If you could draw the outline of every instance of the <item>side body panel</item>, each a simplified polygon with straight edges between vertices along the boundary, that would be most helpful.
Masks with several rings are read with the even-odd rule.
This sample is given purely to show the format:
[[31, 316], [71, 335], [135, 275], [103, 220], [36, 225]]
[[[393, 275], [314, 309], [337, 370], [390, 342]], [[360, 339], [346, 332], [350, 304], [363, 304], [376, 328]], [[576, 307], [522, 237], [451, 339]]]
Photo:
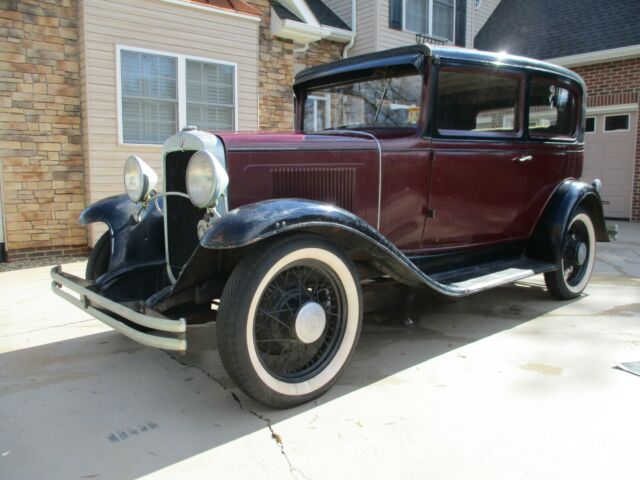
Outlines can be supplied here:
[[523, 167], [516, 159], [527, 154], [527, 143], [484, 140], [452, 140], [434, 139], [432, 144], [434, 156], [429, 206], [435, 217], [428, 220], [425, 227], [424, 246], [431, 249], [441, 247], [474, 246], [504, 241], [522, 236], [525, 229], [520, 215], [523, 207], [525, 178]]

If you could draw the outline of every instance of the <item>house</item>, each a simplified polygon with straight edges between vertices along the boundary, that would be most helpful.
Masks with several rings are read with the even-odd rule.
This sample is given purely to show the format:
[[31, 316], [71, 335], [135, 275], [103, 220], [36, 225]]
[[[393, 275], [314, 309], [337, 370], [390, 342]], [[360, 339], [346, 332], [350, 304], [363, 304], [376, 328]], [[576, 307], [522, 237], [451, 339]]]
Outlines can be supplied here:
[[416, 43], [416, 34], [421, 34], [422, 41], [473, 46], [473, 39], [500, 1], [492, 0], [112, 0], [3, 0], [0, 5], [0, 253], [5, 247], [9, 259], [84, 252], [98, 237], [103, 227], [93, 225], [88, 229], [76, 223], [84, 206], [107, 196], [122, 193], [122, 164], [129, 154], [138, 154], [161, 174], [161, 142], [186, 124], [218, 130], [291, 130], [293, 126], [292, 84], [295, 73], [307, 67], [362, 53]]
[[602, 180], [606, 216], [613, 218], [640, 220], [640, 126], [637, 121], [640, 98], [640, 3], [636, 0], [564, 0], [560, 2], [553, 0], [502, 0], [476, 36], [474, 45], [482, 50], [501, 51], [546, 60], [572, 69], [582, 76], [587, 85], [588, 105], [586, 122], [584, 179], [588, 181], [598, 177]]

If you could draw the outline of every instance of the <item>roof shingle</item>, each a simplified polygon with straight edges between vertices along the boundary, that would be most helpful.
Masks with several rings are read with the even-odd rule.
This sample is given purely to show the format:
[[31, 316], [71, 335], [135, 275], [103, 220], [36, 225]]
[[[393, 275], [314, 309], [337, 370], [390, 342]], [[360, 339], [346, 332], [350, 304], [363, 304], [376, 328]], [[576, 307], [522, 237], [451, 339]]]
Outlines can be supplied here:
[[640, 0], [502, 0], [489, 19], [475, 37], [475, 47], [482, 50], [499, 51], [541, 59], [555, 58], [640, 44]]

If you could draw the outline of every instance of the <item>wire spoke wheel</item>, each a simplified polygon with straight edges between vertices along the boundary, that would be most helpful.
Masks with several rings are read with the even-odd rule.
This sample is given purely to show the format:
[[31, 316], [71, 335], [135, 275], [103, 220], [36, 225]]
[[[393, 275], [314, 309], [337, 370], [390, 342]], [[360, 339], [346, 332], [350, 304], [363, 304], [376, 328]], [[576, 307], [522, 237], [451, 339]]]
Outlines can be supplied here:
[[289, 266], [277, 274], [268, 285], [259, 301], [254, 326], [254, 335], [259, 359], [268, 372], [277, 378], [290, 382], [303, 381], [323, 367], [330, 361], [343, 334], [346, 321], [344, 305], [344, 292], [331, 271], [318, 262], [305, 261]]
[[356, 347], [362, 324], [362, 295], [356, 267], [347, 255], [326, 239], [304, 234], [274, 240], [255, 249], [238, 263], [227, 282], [223, 291], [217, 317], [217, 335], [220, 354], [225, 369], [240, 388], [251, 397], [268, 405], [279, 408], [295, 406], [320, 396], [334, 384], [346, 367]]

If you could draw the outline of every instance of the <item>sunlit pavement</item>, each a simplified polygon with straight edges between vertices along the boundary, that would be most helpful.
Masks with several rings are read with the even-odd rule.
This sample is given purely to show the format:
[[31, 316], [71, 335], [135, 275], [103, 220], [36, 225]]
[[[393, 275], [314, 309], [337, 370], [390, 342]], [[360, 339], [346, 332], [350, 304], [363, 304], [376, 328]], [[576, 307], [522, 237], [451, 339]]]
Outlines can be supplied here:
[[[414, 324], [399, 315], [391, 320], [368, 316], [355, 359], [337, 386], [316, 402], [292, 410], [272, 411], [250, 400], [233, 386], [220, 366], [213, 325], [194, 327], [188, 335], [192, 352], [181, 357], [137, 345], [50, 293], [47, 267], [0, 273], [0, 479], [114, 478], [174, 478], [441, 479], [637, 479], [640, 466], [638, 450], [640, 378], [614, 368], [618, 362], [640, 360], [640, 224], [622, 224], [618, 242], [599, 246], [597, 270], [583, 298], [570, 302], [553, 301], [544, 290], [540, 278], [459, 300], [449, 300], [424, 292], [426, 306], [411, 313]], [[83, 263], [65, 265], [65, 270], [82, 275]]]

